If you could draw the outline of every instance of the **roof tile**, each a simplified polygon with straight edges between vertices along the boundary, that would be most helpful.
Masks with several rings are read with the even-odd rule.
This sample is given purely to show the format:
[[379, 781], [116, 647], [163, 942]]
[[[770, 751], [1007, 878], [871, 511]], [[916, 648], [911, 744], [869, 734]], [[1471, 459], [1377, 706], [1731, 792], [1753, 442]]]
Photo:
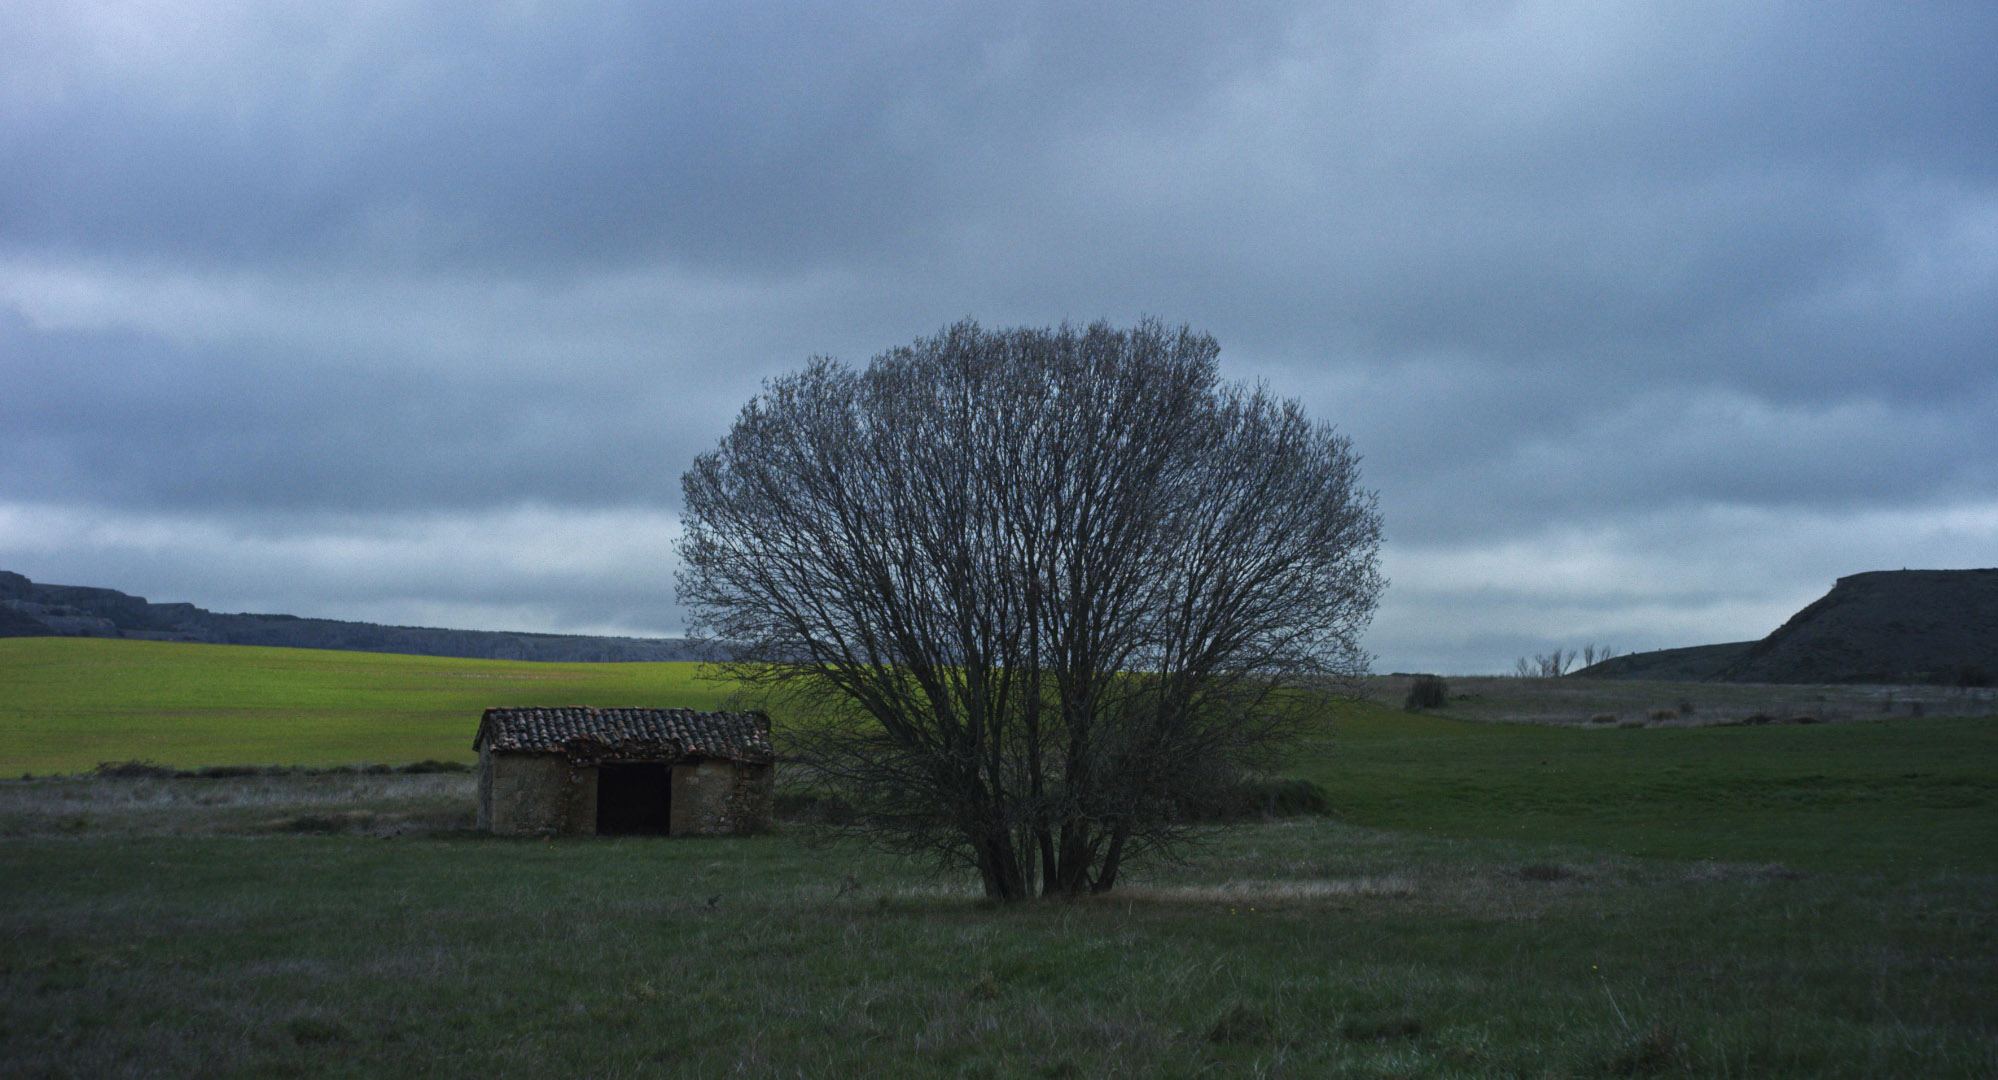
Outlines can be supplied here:
[[559, 707], [498, 707], [485, 710], [473, 746], [487, 745], [495, 750], [563, 753], [576, 760], [720, 758], [753, 762], [773, 761], [769, 716], [760, 712], [704, 712], [686, 709]]

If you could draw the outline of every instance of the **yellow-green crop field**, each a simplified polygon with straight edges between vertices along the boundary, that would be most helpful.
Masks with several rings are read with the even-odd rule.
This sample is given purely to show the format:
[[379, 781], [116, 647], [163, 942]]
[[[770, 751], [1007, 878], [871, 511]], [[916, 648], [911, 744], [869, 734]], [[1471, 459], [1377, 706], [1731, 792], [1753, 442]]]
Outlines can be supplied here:
[[82, 771], [104, 761], [146, 760], [179, 767], [225, 764], [331, 764], [472, 759], [471, 742], [483, 709], [493, 706], [716, 707], [731, 687], [701, 677], [696, 663], [564, 664], [478, 660], [335, 651], [96, 639], [0, 638], [0, 774]]

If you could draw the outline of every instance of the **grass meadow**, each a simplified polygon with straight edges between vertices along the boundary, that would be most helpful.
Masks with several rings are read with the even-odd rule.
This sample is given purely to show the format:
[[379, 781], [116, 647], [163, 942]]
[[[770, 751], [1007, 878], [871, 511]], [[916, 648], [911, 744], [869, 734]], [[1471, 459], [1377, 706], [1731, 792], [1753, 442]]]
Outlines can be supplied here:
[[1804, 725], [1592, 729], [1347, 704], [1333, 730], [1302, 749], [1290, 771], [1324, 786], [1335, 813], [1217, 828], [1179, 864], [1146, 863], [1104, 898], [992, 907], [972, 885], [789, 823], [759, 838], [514, 840], [473, 833], [468, 774], [284, 773], [204, 779], [43, 776], [134, 757], [181, 765], [466, 759], [479, 710], [490, 704], [712, 704], [727, 692], [677, 665], [537, 665], [123, 642], [0, 642], [0, 769], [40, 778], [0, 782], [0, 1076], [1406, 1076], [1994, 1076], [1998, 1063], [1998, 720], [1932, 716]]

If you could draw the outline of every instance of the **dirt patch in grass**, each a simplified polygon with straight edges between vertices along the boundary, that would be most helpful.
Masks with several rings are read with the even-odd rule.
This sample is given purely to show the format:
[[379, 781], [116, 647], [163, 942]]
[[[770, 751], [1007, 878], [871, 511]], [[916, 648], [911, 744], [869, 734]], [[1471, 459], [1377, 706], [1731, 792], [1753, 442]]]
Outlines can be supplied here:
[[1154, 885], [1133, 885], [1118, 889], [1104, 898], [1106, 902], [1218, 904], [1234, 905], [1251, 904], [1303, 903], [1362, 896], [1403, 896], [1415, 894], [1415, 883], [1400, 877], [1374, 878], [1228, 881], [1220, 884]]

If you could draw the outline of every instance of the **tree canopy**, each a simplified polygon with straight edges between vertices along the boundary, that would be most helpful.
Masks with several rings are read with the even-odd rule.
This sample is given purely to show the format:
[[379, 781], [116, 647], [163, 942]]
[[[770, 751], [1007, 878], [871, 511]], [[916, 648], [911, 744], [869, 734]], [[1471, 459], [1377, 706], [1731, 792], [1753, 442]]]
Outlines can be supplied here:
[[986, 330], [970, 320], [876, 357], [862, 370], [823, 357], [769, 383], [685, 476], [680, 591], [697, 633], [725, 644], [732, 674], [753, 690], [798, 701], [812, 717], [792, 733], [810, 775], [852, 801], [877, 838], [979, 871], [988, 895], [1004, 899], [1110, 889], [1124, 861], [1183, 839], [1194, 807], [1274, 755], [1322, 713], [1325, 681], [1365, 671], [1359, 640], [1384, 584], [1376, 568], [1381, 519], [1348, 440], [1265, 389], [1222, 382], [1213, 337], [1159, 324]]

